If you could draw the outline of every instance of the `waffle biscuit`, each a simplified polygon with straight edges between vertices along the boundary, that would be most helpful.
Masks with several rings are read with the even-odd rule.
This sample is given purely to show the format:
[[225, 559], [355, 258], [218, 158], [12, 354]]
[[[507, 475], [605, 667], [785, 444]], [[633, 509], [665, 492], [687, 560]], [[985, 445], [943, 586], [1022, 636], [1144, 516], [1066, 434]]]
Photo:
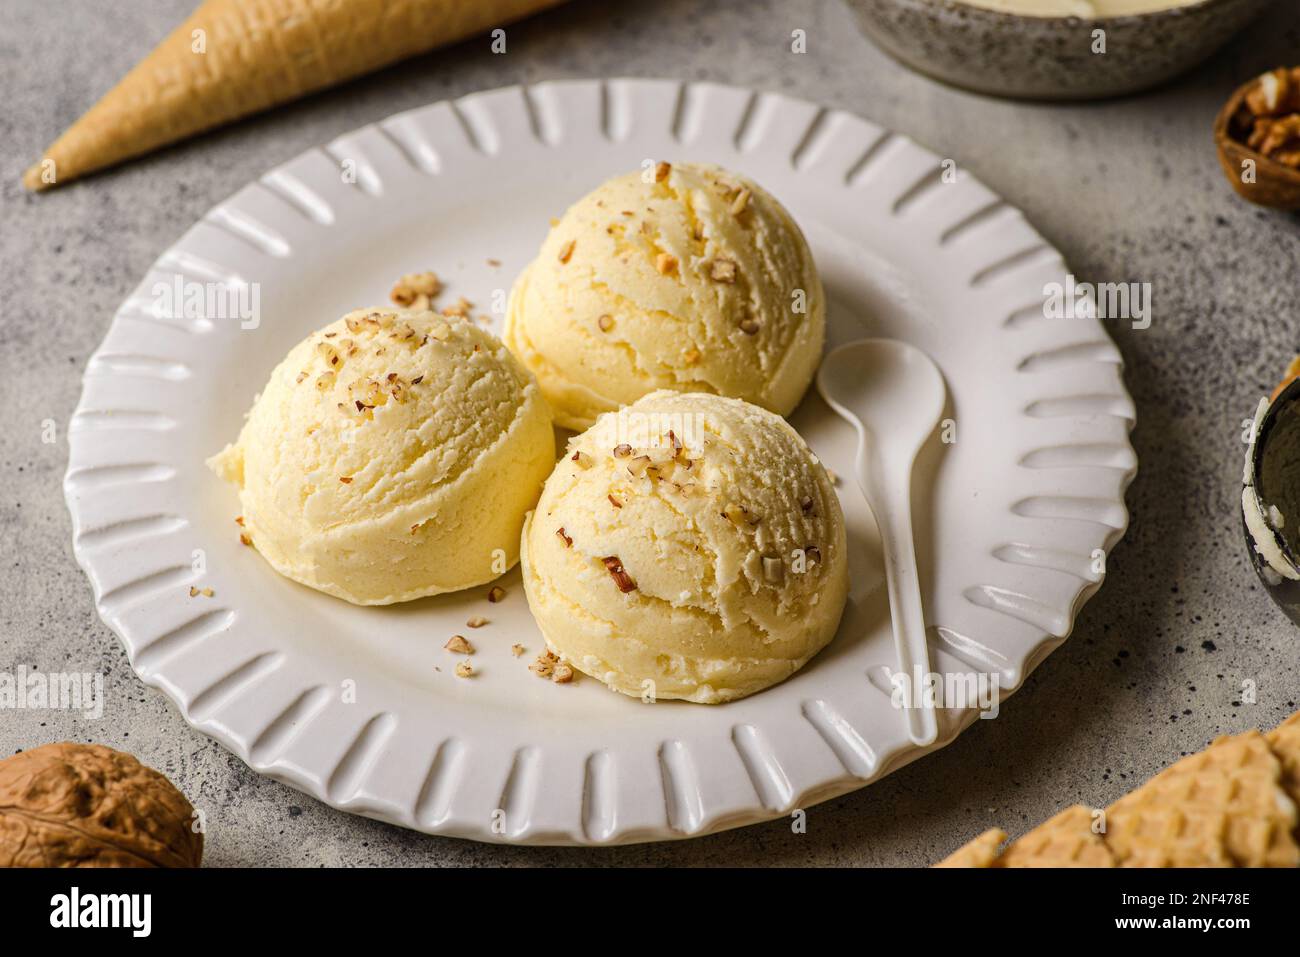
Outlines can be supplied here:
[[986, 831], [934, 866], [938, 868], [987, 868], [995, 866], [999, 848], [1008, 836], [1002, 830], [994, 828]]
[[1300, 713], [1296, 713], [1265, 735], [1271, 749], [1282, 767], [1281, 783], [1293, 801], [1300, 803]]
[[1207, 750], [1181, 759], [1141, 787], [1120, 799], [1107, 812], [1106, 843], [1122, 867], [1244, 866], [1295, 866], [1300, 863], [1300, 852], [1292, 833], [1296, 824], [1296, 807], [1280, 784], [1282, 767], [1262, 733], [1254, 731], [1217, 739]]
[[1093, 832], [1093, 810], [1083, 805], [1074, 805], [1064, 810], [1015, 841], [1005, 850], [994, 866], [1034, 868], [1055, 867], [1092, 868], [1111, 868], [1117, 865], [1102, 835]]

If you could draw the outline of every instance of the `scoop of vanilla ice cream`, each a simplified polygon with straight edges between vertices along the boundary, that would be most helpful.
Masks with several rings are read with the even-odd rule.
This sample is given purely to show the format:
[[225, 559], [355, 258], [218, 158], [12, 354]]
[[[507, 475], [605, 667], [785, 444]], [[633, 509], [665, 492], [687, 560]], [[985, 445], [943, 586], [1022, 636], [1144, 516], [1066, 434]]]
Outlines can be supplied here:
[[527, 600], [551, 650], [580, 670], [624, 694], [716, 704], [750, 695], [790, 676], [833, 638], [848, 594], [844, 515], [827, 474], [797, 433], [782, 418], [744, 401], [709, 395], [658, 391], [619, 411], [602, 415], [590, 430], [572, 439], [524, 527], [521, 557]]
[[518, 277], [510, 298], [505, 331], [506, 344], [534, 372], [561, 425], [584, 430], [600, 415], [658, 389], [712, 393], [742, 398], [783, 415], [795, 408], [815, 373], [824, 341], [825, 297], [810, 250], [798, 226], [780, 204], [756, 183], [712, 165], [661, 163], [658, 167], [613, 178], [573, 205], [552, 229], [534, 262]]
[[208, 462], [220, 476], [239, 485], [244, 534], [273, 567], [286, 577], [358, 604], [386, 604], [465, 588], [494, 579], [517, 561], [521, 526], [556, 458], [550, 412], [533, 379], [494, 336], [466, 320], [443, 317], [432, 312], [376, 309], [355, 311], [299, 342], [272, 373], [237, 440]]

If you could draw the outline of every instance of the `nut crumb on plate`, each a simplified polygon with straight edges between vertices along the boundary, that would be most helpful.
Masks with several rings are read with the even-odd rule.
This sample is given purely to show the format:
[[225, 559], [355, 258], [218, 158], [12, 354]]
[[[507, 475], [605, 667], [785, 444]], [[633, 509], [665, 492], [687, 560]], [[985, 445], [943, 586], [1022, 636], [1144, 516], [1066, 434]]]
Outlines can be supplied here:
[[445, 649], [454, 653], [467, 655], [475, 653], [473, 645], [460, 635], [453, 635], [444, 646]]
[[431, 271], [407, 274], [399, 278], [390, 291], [390, 299], [395, 304], [407, 308], [428, 309], [442, 290], [442, 285], [437, 275]]

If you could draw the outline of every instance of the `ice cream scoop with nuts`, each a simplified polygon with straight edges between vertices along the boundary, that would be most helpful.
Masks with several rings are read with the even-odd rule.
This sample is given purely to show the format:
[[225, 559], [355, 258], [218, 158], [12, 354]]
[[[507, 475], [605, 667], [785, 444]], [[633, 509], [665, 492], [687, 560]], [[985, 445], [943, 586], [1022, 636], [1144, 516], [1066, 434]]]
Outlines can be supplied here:
[[601, 416], [591, 429], [573, 439], [525, 525], [521, 555], [526, 596], [550, 649], [568, 663], [627, 695], [715, 704], [741, 698], [788, 678], [832, 639], [848, 595], [844, 515], [827, 473], [784, 419], [742, 400], [660, 390], [621, 410]]
[[216, 473], [239, 486], [244, 539], [284, 576], [359, 605], [386, 604], [465, 588], [494, 579], [517, 561], [520, 528], [554, 462], [554, 437], [549, 411], [534, 380], [494, 336], [466, 320], [418, 310], [373, 309], [353, 312], [301, 341], [273, 371], [236, 441], [209, 461]]
[[784, 416], [801, 400], [819, 362], [825, 335], [825, 297], [809, 247], [795, 222], [778, 201], [752, 181], [712, 165], [660, 163], [610, 180], [574, 204], [548, 234], [536, 259], [517, 279], [507, 308], [506, 344], [536, 375], [560, 425], [579, 430], [589, 427], [597, 416], [660, 389], [740, 397]]

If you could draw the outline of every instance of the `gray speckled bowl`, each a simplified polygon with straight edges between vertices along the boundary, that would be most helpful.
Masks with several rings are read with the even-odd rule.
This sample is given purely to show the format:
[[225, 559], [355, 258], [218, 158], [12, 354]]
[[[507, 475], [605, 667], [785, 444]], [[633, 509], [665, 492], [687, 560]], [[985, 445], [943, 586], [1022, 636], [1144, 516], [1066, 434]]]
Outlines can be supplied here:
[[[1204, 60], [1273, 0], [1204, 0], [1188, 6], [1132, 16], [1091, 19], [1072, 17], [1034, 17], [995, 12], [952, 0], [845, 0], [865, 34], [893, 57], [924, 74], [955, 85], [994, 95], [1038, 99], [1089, 99], [1129, 93], [1164, 82]], [[1092, 53], [1095, 29], [1105, 30], [1105, 54]]]

